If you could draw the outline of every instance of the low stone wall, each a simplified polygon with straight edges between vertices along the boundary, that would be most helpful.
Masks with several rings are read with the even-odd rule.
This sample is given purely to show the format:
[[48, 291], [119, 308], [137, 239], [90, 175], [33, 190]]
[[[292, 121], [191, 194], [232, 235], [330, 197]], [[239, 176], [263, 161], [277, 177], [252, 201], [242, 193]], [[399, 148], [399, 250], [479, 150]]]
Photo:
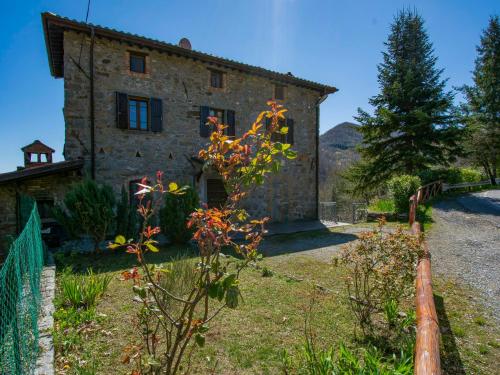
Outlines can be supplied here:
[[39, 336], [39, 345], [40, 351], [35, 370], [35, 375], [52, 375], [55, 373], [54, 368], [54, 349], [52, 331], [54, 323], [53, 316], [55, 309], [53, 302], [55, 295], [55, 273], [56, 269], [52, 255], [49, 251], [48, 255], [47, 264], [43, 270], [41, 280], [41, 288], [42, 298], [40, 315], [38, 320]]

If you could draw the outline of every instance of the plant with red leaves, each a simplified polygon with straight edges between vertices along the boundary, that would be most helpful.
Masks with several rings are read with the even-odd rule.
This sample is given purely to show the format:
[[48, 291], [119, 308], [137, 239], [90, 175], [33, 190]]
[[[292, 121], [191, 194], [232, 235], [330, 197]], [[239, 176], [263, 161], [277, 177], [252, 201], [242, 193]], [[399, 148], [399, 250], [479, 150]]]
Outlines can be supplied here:
[[[199, 156], [205, 163], [204, 168], [210, 168], [221, 176], [228, 196], [222, 207], [209, 207], [205, 205], [192, 213], [187, 225], [194, 230], [193, 240], [198, 244], [199, 260], [186, 267], [186, 261], [173, 262], [165, 267], [150, 265], [145, 258], [145, 253], [159, 251], [155, 237], [161, 229], [149, 225], [161, 201], [161, 194], [183, 194], [184, 189], [172, 182], [166, 187], [163, 183], [163, 173], [158, 171], [155, 184], [148, 184], [146, 177], [140, 183], [138, 212], [143, 219], [143, 228], [137, 241], [127, 240], [122, 236], [118, 236], [109, 248], [125, 248], [128, 253], [136, 254], [142, 272], [135, 268], [122, 274], [124, 280], [133, 280], [135, 297], [142, 307], [138, 317], [141, 325], [142, 343], [133, 347], [136, 353], [127, 352], [125, 359], [136, 364], [134, 371], [146, 374], [176, 374], [181, 371], [188, 373], [191, 353], [196, 347], [204, 345], [209, 324], [225, 307], [236, 308], [240, 298], [239, 277], [242, 270], [250, 263], [259, 259], [258, 247], [262, 240], [268, 218], [251, 219], [246, 210], [241, 207], [242, 200], [251, 193], [254, 188], [264, 183], [266, 175], [280, 171], [283, 159], [294, 159], [297, 153], [287, 144], [273, 141], [271, 135], [275, 133], [286, 134], [288, 129], [282, 125], [286, 109], [274, 102], [269, 102], [270, 109], [261, 113], [248, 131], [240, 138], [229, 137], [225, 133], [226, 125], [220, 124], [215, 116], [208, 118], [207, 125], [214, 129], [207, 147], [199, 151]], [[228, 257], [222, 253], [223, 249], [234, 250], [237, 257]], [[269, 119], [269, 126], [263, 126], [264, 119]], [[234, 237], [239, 237], [244, 240], [236, 241]]]

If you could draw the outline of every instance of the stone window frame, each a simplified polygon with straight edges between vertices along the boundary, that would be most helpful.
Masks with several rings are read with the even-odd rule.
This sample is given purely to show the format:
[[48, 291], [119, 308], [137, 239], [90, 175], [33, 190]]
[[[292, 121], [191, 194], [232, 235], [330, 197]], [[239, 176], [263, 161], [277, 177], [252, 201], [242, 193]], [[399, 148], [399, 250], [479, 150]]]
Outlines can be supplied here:
[[[139, 50], [126, 50], [124, 56], [124, 61], [125, 71], [127, 75], [138, 78], [151, 78], [151, 59], [149, 54], [143, 51]], [[132, 71], [130, 65], [130, 61], [131, 55], [144, 56], [145, 62], [145, 73], [136, 72]]]
[[[273, 84], [273, 99], [277, 101], [285, 101], [287, 97], [287, 86], [281, 83], [279, 83], [277, 82]], [[282, 95], [283, 93], [282, 97], [278, 98], [276, 94], [277, 94], [277, 88], [279, 87], [283, 89]]]
[[[227, 92], [228, 80], [227, 72], [224, 71], [220, 69], [208, 68], [207, 82], [209, 90], [215, 92]], [[221, 74], [222, 82], [222, 87], [213, 87], [212, 84], [212, 73], [216, 72], [214, 73], [219, 73]]]

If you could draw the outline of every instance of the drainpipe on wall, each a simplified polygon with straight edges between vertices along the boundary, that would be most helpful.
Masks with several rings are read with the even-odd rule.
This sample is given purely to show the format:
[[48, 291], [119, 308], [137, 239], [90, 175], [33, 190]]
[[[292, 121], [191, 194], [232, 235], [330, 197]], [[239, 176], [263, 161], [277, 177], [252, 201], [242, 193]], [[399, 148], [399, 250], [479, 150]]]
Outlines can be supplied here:
[[315, 141], [316, 145], [315, 156], [316, 161], [315, 180], [315, 188], [316, 204], [315, 211], [316, 220], [320, 220], [319, 213], [319, 144], [320, 122], [320, 106], [323, 101], [328, 97], [328, 94], [323, 94], [318, 100], [316, 104], [316, 136]]
[[95, 155], [95, 114], [94, 91], [94, 50], [95, 32], [93, 27], [90, 28], [91, 34], [90, 48], [89, 55], [89, 67], [90, 89], [90, 136], [91, 148], [91, 177], [94, 181], [95, 179], [96, 160]]

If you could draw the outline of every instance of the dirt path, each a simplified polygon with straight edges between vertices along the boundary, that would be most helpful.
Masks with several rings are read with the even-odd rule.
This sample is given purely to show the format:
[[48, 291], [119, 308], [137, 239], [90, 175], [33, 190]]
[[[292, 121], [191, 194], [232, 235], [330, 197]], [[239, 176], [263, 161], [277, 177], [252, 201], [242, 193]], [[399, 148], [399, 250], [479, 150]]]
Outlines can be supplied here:
[[427, 238], [431, 250], [433, 270], [436, 274], [454, 278], [478, 290], [486, 306], [491, 308], [496, 319], [500, 321], [500, 189], [463, 195], [456, 198], [443, 200], [434, 205], [433, 214], [434, 223]]

